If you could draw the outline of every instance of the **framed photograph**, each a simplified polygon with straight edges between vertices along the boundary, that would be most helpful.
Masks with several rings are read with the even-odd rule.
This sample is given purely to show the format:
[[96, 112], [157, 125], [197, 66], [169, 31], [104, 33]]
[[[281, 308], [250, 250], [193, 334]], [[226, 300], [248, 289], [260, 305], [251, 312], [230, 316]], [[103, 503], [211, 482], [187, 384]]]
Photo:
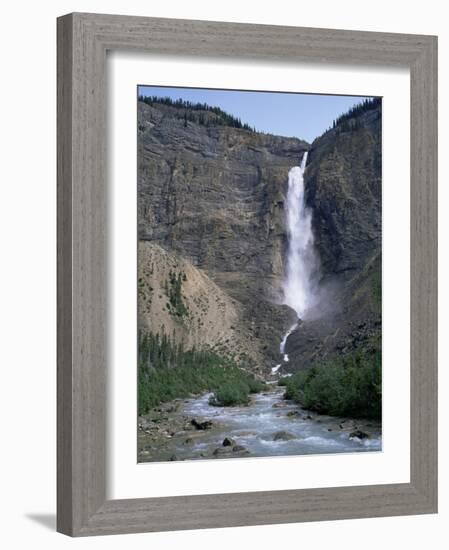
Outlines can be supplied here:
[[73, 536], [220, 527], [428, 513], [437, 511], [437, 38], [428, 36], [72, 13], [58, 19], [58, 531]]

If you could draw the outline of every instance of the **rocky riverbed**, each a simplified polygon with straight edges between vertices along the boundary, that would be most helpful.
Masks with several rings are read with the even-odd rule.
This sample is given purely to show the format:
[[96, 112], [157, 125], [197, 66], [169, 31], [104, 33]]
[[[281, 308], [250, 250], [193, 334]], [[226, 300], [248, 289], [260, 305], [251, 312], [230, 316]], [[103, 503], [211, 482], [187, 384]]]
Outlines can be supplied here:
[[209, 405], [210, 394], [166, 403], [138, 419], [138, 462], [248, 457], [362, 452], [371, 451], [381, 451], [381, 425], [377, 422], [327, 416], [310, 412], [289, 401], [283, 399], [283, 389], [276, 387], [253, 397], [250, 405], [242, 407], [217, 407]]

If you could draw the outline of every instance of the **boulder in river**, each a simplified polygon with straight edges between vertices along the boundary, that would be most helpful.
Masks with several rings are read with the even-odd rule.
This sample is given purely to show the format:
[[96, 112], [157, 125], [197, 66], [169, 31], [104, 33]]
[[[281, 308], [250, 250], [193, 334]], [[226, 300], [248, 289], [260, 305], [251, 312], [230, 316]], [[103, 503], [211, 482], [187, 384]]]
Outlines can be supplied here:
[[359, 429], [357, 429], [349, 434], [349, 437], [350, 439], [357, 438], [361, 440], [366, 439], [370, 437], [369, 434]]
[[233, 447], [236, 443], [235, 442], [232, 438], [228, 437], [226, 437], [223, 441], [222, 445], [225, 447], [229, 447], [229, 446]]
[[282, 430], [283, 431], [279, 431], [274, 434], [273, 439], [275, 441], [286, 441], [294, 439], [297, 439], [297, 436], [289, 432]]
[[198, 430], [206, 430], [211, 428], [213, 424], [212, 421], [207, 420], [203, 421], [199, 421], [195, 418], [191, 420], [191, 425], [192, 425]]
[[344, 419], [339, 425], [340, 429], [345, 430], [349, 430], [356, 431], [358, 428], [357, 424], [355, 420], [348, 419]]
[[241, 445], [235, 445], [232, 449], [233, 452], [236, 453], [249, 454], [249, 452], [247, 448]]
[[288, 404], [284, 402], [277, 402], [272, 405], [272, 408], [284, 408], [288, 406]]
[[214, 450], [212, 454], [214, 455], [212, 456], [218, 456], [225, 455], [229, 454], [232, 450], [232, 448], [230, 447], [219, 447]]
[[241, 445], [237, 445], [229, 446], [223, 446], [215, 449], [212, 454], [216, 457], [221, 457], [219, 456], [228, 457], [232, 455], [230, 454], [234, 454], [243, 455], [250, 454], [247, 448]]

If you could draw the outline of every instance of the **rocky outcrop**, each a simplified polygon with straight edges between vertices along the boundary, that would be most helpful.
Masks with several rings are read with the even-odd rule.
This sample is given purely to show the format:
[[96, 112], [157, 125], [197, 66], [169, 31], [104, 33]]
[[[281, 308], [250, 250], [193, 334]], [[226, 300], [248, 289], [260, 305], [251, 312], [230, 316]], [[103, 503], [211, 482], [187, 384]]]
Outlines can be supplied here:
[[286, 239], [283, 208], [284, 194], [289, 168], [297, 163], [309, 145], [299, 139], [279, 137], [221, 125], [208, 125], [210, 113], [203, 113], [203, 125], [182, 117], [176, 107], [160, 104], [153, 106], [138, 102], [138, 199], [139, 241], [159, 244], [164, 249], [177, 254], [213, 281], [229, 298], [239, 304], [239, 314], [234, 326], [252, 340], [257, 353], [253, 354], [254, 361], [262, 361], [266, 369], [277, 359], [280, 338], [293, 319], [290, 309], [279, 305], [279, 293], [283, 272], [283, 256]]
[[323, 280], [332, 279], [348, 280], [363, 269], [367, 261], [380, 250], [381, 232], [381, 181], [382, 171], [381, 148], [381, 115], [380, 108], [375, 108], [349, 120], [327, 132], [313, 143], [310, 151], [305, 175], [306, 201], [313, 211], [313, 228], [316, 246], [320, 257]]
[[259, 370], [264, 360], [257, 341], [255, 342], [241, 326], [241, 320], [244, 316], [242, 304], [228, 295], [203, 271], [192, 265], [189, 261], [177, 254], [169, 251], [154, 243], [142, 240], [139, 244], [138, 254], [139, 326], [144, 332], [165, 333], [172, 341], [182, 345], [186, 349], [206, 347], [228, 357], [233, 358], [237, 362], [249, 362], [254, 371]]

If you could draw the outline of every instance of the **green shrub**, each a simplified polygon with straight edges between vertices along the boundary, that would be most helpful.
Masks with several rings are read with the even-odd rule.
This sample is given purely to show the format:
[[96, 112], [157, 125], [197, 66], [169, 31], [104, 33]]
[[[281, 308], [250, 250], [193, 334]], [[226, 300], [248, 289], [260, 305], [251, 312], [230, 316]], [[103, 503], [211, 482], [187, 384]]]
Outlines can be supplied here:
[[250, 394], [258, 393], [266, 387], [264, 383], [258, 380], [251, 375], [239, 371], [238, 376], [234, 376], [224, 384], [219, 386], [214, 392], [209, 401], [210, 404], [216, 406], [222, 406], [245, 405], [250, 402]]
[[170, 313], [179, 317], [183, 317], [188, 315], [188, 310], [183, 300], [182, 293], [182, 282], [187, 280], [186, 274], [183, 272], [175, 273], [170, 270], [169, 275], [169, 280], [164, 282], [164, 289], [165, 293], [169, 299], [169, 303], [165, 304]]
[[216, 406], [223, 406], [246, 405], [250, 402], [250, 388], [244, 381], [240, 382], [233, 381], [235, 382], [228, 382], [218, 387], [209, 400], [209, 404]]
[[258, 393], [262, 391], [266, 388], [266, 384], [250, 375], [247, 375], [245, 382], [248, 385], [249, 389], [249, 393], [254, 394]]
[[317, 365], [308, 370], [299, 372], [285, 382], [286, 390], [285, 397], [299, 403], [304, 407], [321, 413], [339, 416], [345, 416], [371, 418], [379, 419], [381, 415], [381, 357], [380, 342], [346, 356], [327, 361]]

